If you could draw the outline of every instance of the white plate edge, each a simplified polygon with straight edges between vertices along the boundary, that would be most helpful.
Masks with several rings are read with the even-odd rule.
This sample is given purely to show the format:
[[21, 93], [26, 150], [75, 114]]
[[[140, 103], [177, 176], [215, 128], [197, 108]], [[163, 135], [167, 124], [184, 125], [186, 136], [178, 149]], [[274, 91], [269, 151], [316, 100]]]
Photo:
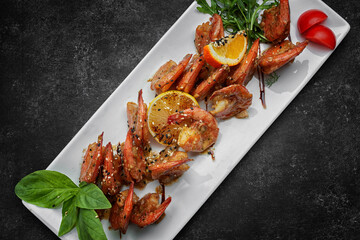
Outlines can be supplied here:
[[[170, 238], [174, 238], [186, 224], [197, 212], [229, 174], [234, 168], [248, 152], [279, 116], [287, 107], [318, 71], [331, 55], [337, 48], [348, 33], [351, 27], [349, 23], [335, 11], [325, 3], [321, 0], [317, 0], [323, 7], [335, 14], [337, 17], [345, 23], [346, 27], [345, 31], [339, 35], [335, 49], [331, 51], [323, 57], [322, 61], [316, 68], [300, 85], [295, 91], [292, 95], [290, 99], [276, 115], [268, 124], [261, 133], [257, 137], [253, 144], [248, 147], [240, 157], [238, 161], [234, 161], [232, 165], [228, 167], [228, 168], [224, 175], [220, 178], [221, 180], [216, 182], [213, 186], [211, 190], [199, 203], [196, 211], [189, 217], [184, 222], [184, 224], [178, 225], [177, 230], [172, 232], [174, 233]], [[197, 5], [198, 4], [194, 1], [182, 14], [151, 49], [137, 65], [114, 91], [110, 95], [81, 128], [69, 142], [61, 151], [57, 156], [49, 165], [46, 169], [51, 169], [55, 161], [62, 156], [63, 152], [65, 152], [69, 147], [81, 134], [87, 126], [97, 115], [110, 99], [115, 96], [115, 92], [119, 91], [137, 70], [148, 57], [161, 43], [177, 24], [183, 19], [187, 12], [192, 10], [193, 5]], [[57, 236], [57, 230], [52, 226], [40, 215], [33, 210], [35, 206], [26, 202], [22, 201], [23, 205], [38, 218]], [[62, 239], [66, 239], [65, 237], [59, 237]]]

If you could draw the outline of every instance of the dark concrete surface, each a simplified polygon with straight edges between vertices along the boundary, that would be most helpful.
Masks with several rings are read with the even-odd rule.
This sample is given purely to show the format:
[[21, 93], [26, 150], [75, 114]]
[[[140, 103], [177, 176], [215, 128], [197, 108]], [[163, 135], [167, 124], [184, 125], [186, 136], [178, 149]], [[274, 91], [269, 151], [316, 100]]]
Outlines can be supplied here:
[[[55, 235], [22, 205], [14, 193], [14, 186], [23, 177], [33, 171], [46, 168], [83, 125], [193, 1], [110, 1], [38, 1], [1, 0], [0, 5], [0, 162], [1, 185], [0, 215], [0, 239], [58, 239]], [[307, 85], [267, 131], [178, 235], [177, 239], [360, 239], [360, 57], [359, 36], [360, 2], [356, 0], [324, 0], [327, 4], [347, 20], [351, 26], [349, 34]]]

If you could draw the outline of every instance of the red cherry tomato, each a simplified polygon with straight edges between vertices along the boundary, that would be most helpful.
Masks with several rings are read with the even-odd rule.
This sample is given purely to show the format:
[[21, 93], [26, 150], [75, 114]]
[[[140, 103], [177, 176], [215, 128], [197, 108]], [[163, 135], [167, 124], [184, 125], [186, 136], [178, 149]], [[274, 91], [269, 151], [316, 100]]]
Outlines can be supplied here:
[[336, 38], [332, 30], [325, 26], [321, 25], [316, 25], [312, 27], [303, 34], [305, 38], [311, 41], [322, 45], [327, 47], [331, 49], [334, 49], [336, 45]]
[[297, 24], [299, 32], [302, 33], [304, 32], [313, 26], [318, 24], [326, 20], [328, 16], [323, 12], [319, 10], [313, 9], [306, 11], [299, 17]]

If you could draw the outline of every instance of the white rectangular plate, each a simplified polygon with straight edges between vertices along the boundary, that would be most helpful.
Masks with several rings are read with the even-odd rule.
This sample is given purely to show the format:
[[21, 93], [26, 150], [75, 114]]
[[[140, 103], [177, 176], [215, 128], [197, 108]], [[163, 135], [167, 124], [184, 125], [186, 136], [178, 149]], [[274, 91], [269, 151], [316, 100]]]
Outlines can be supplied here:
[[[240, 120], [235, 118], [219, 122], [220, 134], [215, 147], [215, 162], [207, 155], [197, 155], [194, 161], [189, 164], [191, 168], [177, 182], [166, 188], [166, 194], [172, 196], [172, 201], [166, 212], [166, 217], [160, 223], [141, 229], [135, 226], [130, 225], [127, 233], [121, 239], [172, 239], [183, 227], [221, 183], [242, 158], [306, 84], [333, 52], [315, 44], [309, 44], [302, 54], [297, 57], [294, 62], [278, 71], [280, 77], [278, 81], [269, 88], [266, 88], [266, 96], [267, 110], [263, 108], [259, 99], [258, 79], [254, 79], [246, 86], [253, 95], [253, 103], [249, 110], [250, 118]], [[150, 85], [147, 81], [162, 64], [171, 59], [177, 62], [187, 53], [195, 53], [195, 48], [193, 43], [196, 26], [210, 19], [208, 15], [200, 13], [196, 10], [197, 4], [194, 2], [145, 57], [131, 73], [96, 112], [49, 166], [47, 169], [54, 170], [64, 173], [77, 183], [79, 178], [83, 149], [96, 140], [98, 135], [104, 130], [104, 144], [110, 141], [114, 144], [124, 141], [127, 130], [126, 103], [130, 101], [136, 102], [138, 92], [142, 87], [145, 102], [149, 103], [154, 97], [154, 92], [150, 91]], [[301, 13], [309, 9], [320, 9], [329, 16], [325, 23], [335, 34], [338, 45], [346, 35], [350, 28], [349, 24], [335, 12], [320, 0], [290, 0], [291, 16], [291, 37], [293, 42], [303, 41], [296, 28], [296, 22]], [[61, 220], [61, 209], [45, 209], [29, 204], [23, 204], [57, 235]], [[119, 239], [119, 232], [108, 230], [109, 224], [107, 220], [103, 220], [104, 229], [108, 239]], [[155, 192], [156, 182], [152, 182], [143, 190], [135, 190], [140, 197], [149, 192]], [[75, 229], [61, 238], [63, 239], [77, 239], [77, 234]]]

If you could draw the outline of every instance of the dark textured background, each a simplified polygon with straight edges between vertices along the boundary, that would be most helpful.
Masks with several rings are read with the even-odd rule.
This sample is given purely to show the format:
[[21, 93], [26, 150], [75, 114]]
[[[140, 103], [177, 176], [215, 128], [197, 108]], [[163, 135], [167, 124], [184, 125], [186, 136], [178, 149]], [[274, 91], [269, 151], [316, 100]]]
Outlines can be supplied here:
[[[0, 127], [1, 204], [0, 239], [58, 239], [55, 235], [22, 205], [13, 190], [16, 183], [23, 177], [33, 171], [46, 168], [84, 124], [192, 2], [188, 1], [92, 1], [0, 0], [0, 7]], [[360, 233], [360, 82], [359, 77], [360, 59], [359, 36], [360, 2], [356, 0], [324, 0], [327, 4], [347, 20], [352, 28], [345, 39], [302, 91], [261, 138], [178, 235], [177, 239], [359, 239]]]

